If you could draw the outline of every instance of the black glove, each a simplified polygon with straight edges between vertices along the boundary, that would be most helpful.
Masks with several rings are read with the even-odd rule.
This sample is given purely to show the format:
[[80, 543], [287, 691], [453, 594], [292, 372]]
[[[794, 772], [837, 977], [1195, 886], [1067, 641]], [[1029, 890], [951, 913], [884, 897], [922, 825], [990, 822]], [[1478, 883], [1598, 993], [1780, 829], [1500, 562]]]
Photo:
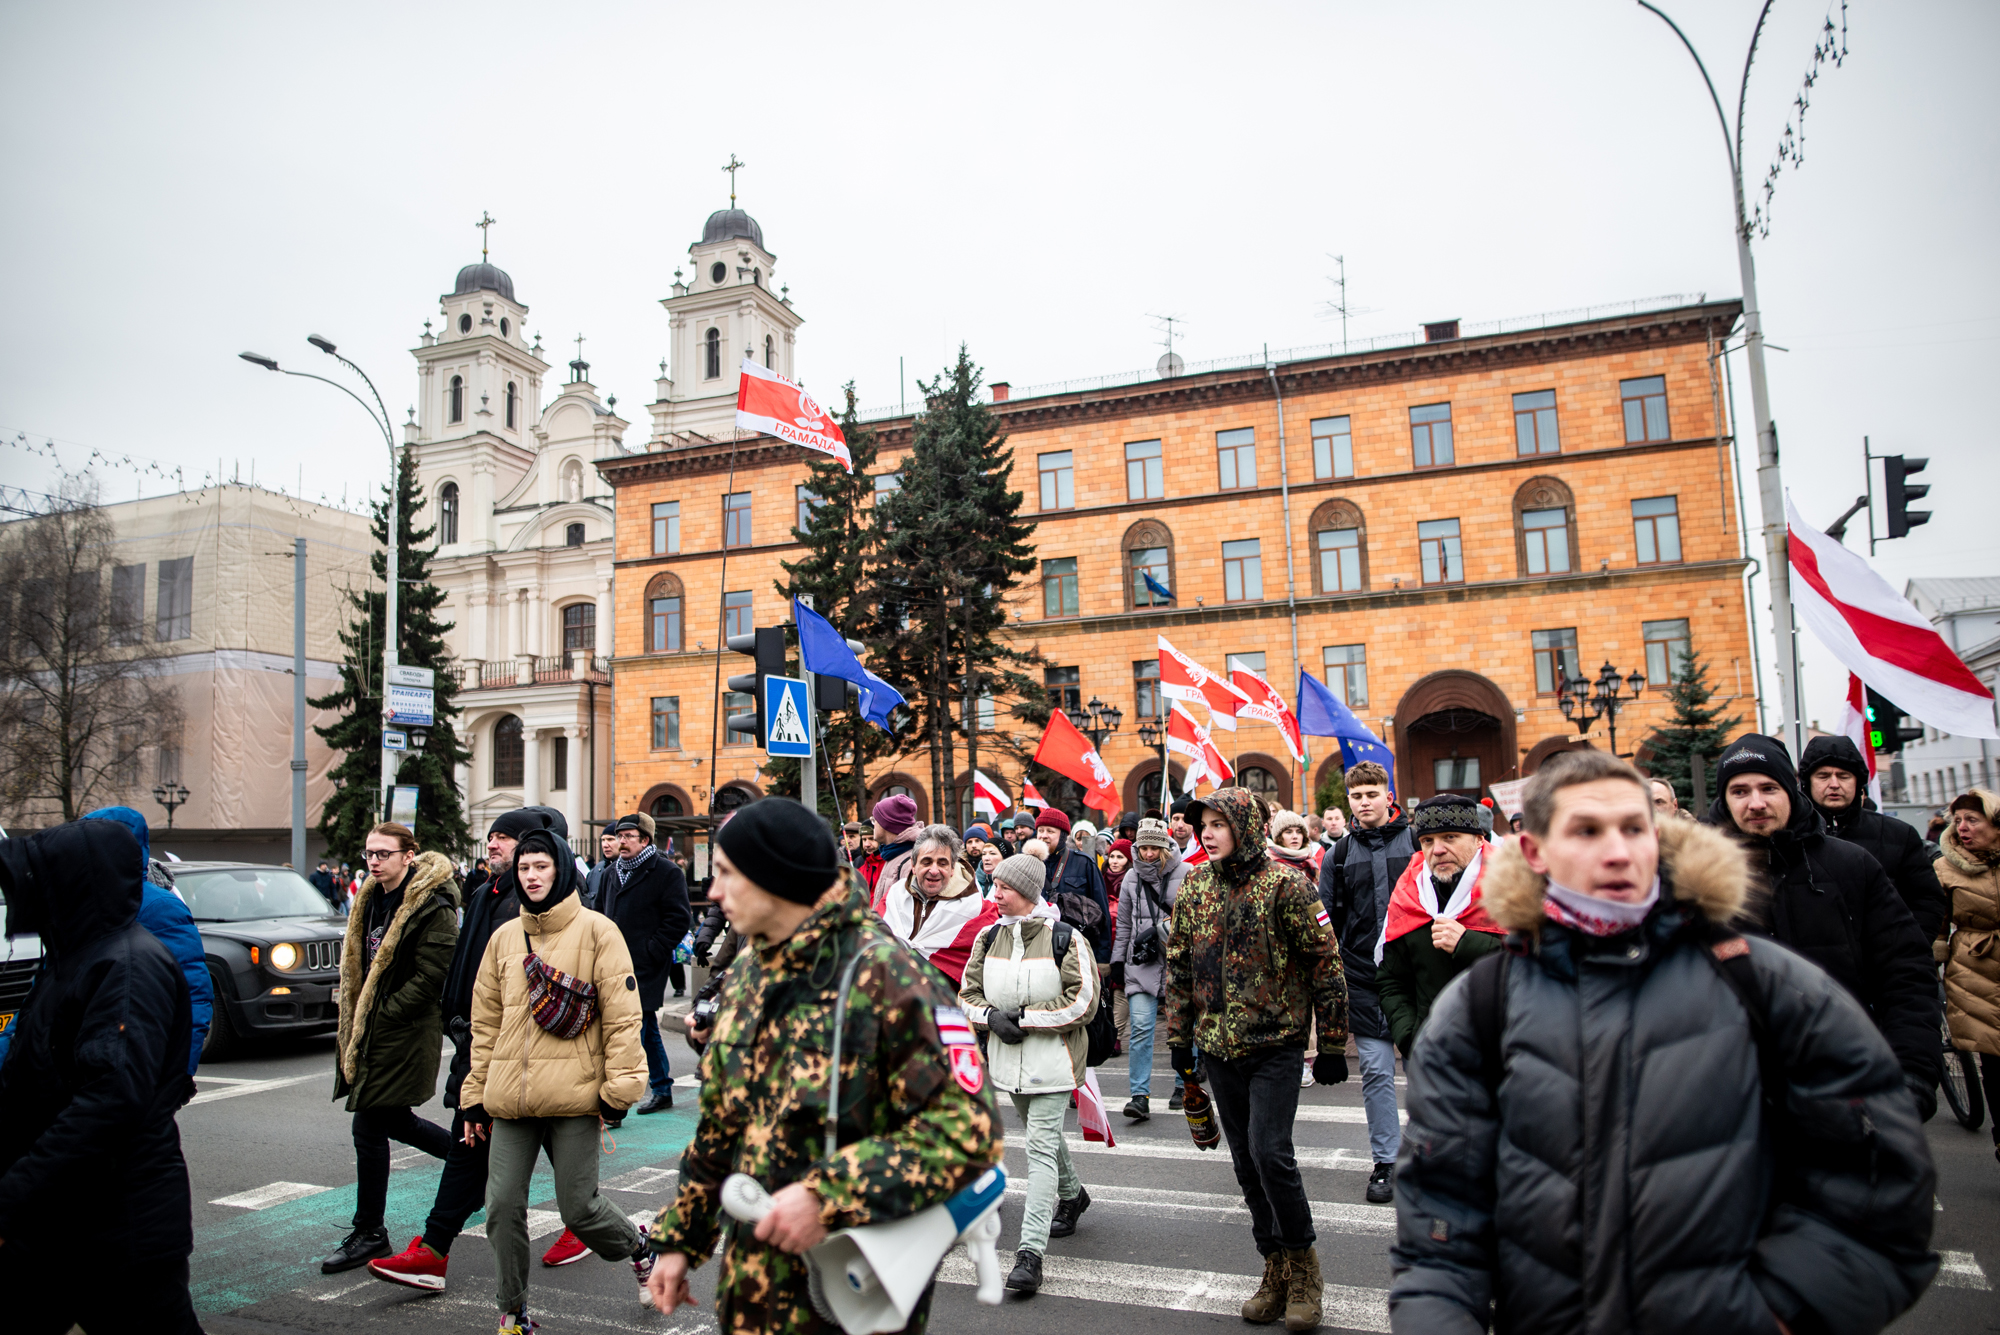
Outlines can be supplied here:
[[1121, 962], [1114, 962], [1109, 967], [1109, 985], [1116, 992], [1122, 992], [1125, 987], [1125, 965]]
[[1187, 1082], [1199, 1082], [1199, 1075], [1192, 1047], [1172, 1047], [1170, 1051], [1170, 1063], [1174, 1072]]
[[996, 1008], [989, 1011], [988, 1020], [988, 1027], [1003, 1043], [1018, 1044], [1024, 1041], [1026, 1033], [1019, 1023], [1019, 1012], [1009, 1013]]
[[489, 1133], [494, 1120], [481, 1103], [460, 1108], [460, 1116], [465, 1124], [486, 1128]]
[[598, 1104], [598, 1113], [607, 1129], [615, 1129], [621, 1126], [626, 1114], [627, 1109], [617, 1108], [610, 1105], [600, 1097]]
[[1921, 1121], [1927, 1122], [1935, 1116], [1937, 1109], [1937, 1093], [1935, 1084], [1915, 1076], [1906, 1074], [1906, 1083], [1915, 1100]]
[[1342, 1083], [1349, 1079], [1349, 1070], [1345, 1053], [1322, 1051], [1313, 1060], [1313, 1076], [1316, 1084], [1328, 1085]]

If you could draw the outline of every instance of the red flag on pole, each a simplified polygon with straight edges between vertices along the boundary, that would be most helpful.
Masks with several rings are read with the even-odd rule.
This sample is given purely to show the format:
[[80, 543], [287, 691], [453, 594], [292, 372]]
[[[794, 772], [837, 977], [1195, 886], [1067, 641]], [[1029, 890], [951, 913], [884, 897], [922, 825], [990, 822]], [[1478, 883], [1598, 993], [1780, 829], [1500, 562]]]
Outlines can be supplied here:
[[735, 423], [739, 428], [760, 432], [836, 457], [848, 472], [853, 472], [851, 453], [837, 424], [801, 386], [747, 359], [742, 363]]
[[1295, 761], [1304, 762], [1304, 752], [1302, 736], [1297, 718], [1283, 698], [1261, 674], [1245, 669], [1237, 669], [1231, 672], [1231, 682], [1251, 701], [1239, 710], [1240, 715], [1271, 723], [1279, 728]]
[[1198, 723], [1184, 705], [1177, 701], [1170, 705], [1166, 746], [1170, 752], [1187, 756], [1190, 762], [1184, 781], [1183, 792], [1192, 793], [1197, 782], [1204, 777], [1216, 787], [1226, 785], [1234, 776], [1234, 770], [1213, 742], [1209, 730]]
[[1215, 675], [1176, 648], [1163, 636], [1158, 636], [1161, 691], [1164, 698], [1205, 704], [1210, 714], [1210, 726], [1232, 731], [1236, 729], [1235, 717], [1240, 708], [1251, 701], [1240, 689]]
[[1053, 709], [1035, 756], [1036, 762], [1075, 781], [1085, 789], [1084, 805], [1115, 814], [1121, 810], [1120, 801], [1107, 766], [1097, 751], [1063, 712]]

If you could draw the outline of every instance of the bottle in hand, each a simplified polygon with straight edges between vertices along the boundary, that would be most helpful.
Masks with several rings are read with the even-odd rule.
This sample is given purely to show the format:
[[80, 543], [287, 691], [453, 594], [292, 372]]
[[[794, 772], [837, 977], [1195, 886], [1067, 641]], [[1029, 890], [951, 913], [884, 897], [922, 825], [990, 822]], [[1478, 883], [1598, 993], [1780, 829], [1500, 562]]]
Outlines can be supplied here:
[[1220, 1143], [1220, 1133], [1211, 1099], [1201, 1085], [1184, 1081], [1183, 1092], [1186, 1123], [1196, 1146], [1202, 1150], [1211, 1150]]

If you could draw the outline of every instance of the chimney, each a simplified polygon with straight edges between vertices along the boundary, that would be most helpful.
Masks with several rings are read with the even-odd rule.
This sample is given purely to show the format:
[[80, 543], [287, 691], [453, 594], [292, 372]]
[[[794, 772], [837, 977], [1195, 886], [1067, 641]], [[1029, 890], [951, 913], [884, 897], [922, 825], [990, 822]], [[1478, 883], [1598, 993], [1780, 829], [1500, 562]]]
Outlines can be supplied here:
[[1449, 320], [1424, 323], [1425, 342], [1453, 340], [1459, 337], [1459, 320], [1455, 318]]
[[1006, 382], [995, 382], [991, 386], [992, 401], [997, 404], [1007, 402], [1010, 396], [1010, 384]]

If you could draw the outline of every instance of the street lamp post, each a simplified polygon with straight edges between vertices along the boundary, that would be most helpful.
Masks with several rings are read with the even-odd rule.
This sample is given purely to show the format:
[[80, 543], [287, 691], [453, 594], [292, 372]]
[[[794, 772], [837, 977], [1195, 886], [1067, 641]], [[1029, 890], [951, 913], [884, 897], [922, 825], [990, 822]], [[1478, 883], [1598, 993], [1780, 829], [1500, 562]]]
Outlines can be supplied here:
[[1123, 712], [1114, 705], [1107, 706], [1100, 698], [1093, 696], [1087, 704], [1079, 709], [1066, 709], [1065, 713], [1078, 730], [1090, 739], [1093, 746], [1101, 751], [1104, 741], [1118, 730], [1122, 722]]
[[1149, 718], [1138, 725], [1137, 734], [1143, 745], [1159, 750], [1161, 763], [1159, 807], [1163, 813], [1171, 806], [1170, 773], [1168, 765], [1167, 732], [1164, 719], [1157, 721]]
[[174, 829], [174, 813], [179, 806], [186, 803], [190, 795], [190, 789], [176, 782], [166, 782], [155, 786], [152, 790], [152, 795], [158, 803], [166, 808], [168, 815], [168, 830]]
[[[400, 480], [397, 466], [399, 461], [390, 420], [372, 380], [357, 365], [338, 354], [334, 343], [314, 333], [307, 341], [357, 374], [369, 388], [377, 406], [373, 409], [347, 386], [325, 377], [284, 369], [273, 358], [250, 352], [238, 354], [244, 360], [273, 372], [316, 380], [333, 386], [355, 399], [383, 433], [390, 461], [389, 501], [387, 514], [385, 625], [380, 699], [386, 709], [388, 681], [398, 661], [399, 627], [399, 580]], [[383, 819], [387, 818], [389, 792], [395, 777], [397, 755], [383, 747], [376, 809]]]
[[[1616, 718], [1626, 705], [1635, 701], [1646, 685], [1645, 675], [1636, 668], [1623, 678], [1607, 660], [1594, 681], [1580, 676], [1565, 678], [1558, 704], [1565, 719], [1576, 726], [1580, 736], [1586, 735], [1599, 718], [1607, 720], [1611, 752], [1616, 756]], [[1621, 689], [1629, 689], [1629, 697], [1621, 697]]]

